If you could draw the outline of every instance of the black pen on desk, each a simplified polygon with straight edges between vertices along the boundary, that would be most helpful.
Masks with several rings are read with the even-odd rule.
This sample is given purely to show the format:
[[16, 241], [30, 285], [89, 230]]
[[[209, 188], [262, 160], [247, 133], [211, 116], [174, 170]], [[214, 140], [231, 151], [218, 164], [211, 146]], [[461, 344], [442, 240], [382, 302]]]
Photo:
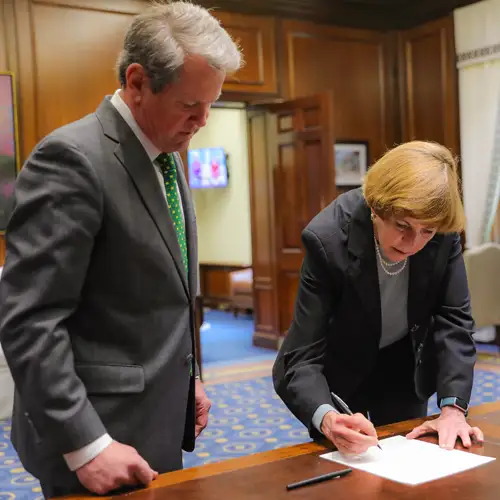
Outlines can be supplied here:
[[[332, 392], [331, 391], [331, 395], [336, 406], [342, 410], [342, 412], [348, 415], [353, 415], [353, 413], [348, 406], [339, 396]], [[380, 445], [380, 444], [377, 444], [377, 446], [381, 451], [382, 449]]]
[[286, 490], [292, 490], [300, 487], [309, 485], [314, 484], [328, 480], [338, 478], [348, 474], [353, 471], [350, 468], [330, 473], [311, 478], [294, 483], [287, 485]]

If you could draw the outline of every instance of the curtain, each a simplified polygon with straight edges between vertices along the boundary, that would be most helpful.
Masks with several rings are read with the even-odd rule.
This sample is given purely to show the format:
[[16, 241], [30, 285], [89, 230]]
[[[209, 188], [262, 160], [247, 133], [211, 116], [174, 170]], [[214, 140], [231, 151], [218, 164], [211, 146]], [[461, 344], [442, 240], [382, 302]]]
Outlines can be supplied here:
[[473, 247], [488, 241], [500, 196], [500, 28], [500, 0], [485, 0], [480, 2], [454, 11], [455, 29], [455, 40], [459, 78], [459, 94], [461, 151], [464, 203], [467, 220], [467, 247]]

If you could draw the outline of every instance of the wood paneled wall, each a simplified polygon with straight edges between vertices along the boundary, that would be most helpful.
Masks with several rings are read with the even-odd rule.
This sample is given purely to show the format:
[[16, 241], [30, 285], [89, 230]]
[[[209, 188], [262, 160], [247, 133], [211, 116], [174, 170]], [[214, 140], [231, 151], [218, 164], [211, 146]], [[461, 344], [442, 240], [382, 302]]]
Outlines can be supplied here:
[[284, 57], [283, 78], [286, 82], [286, 98], [304, 97], [330, 90], [333, 97], [333, 132], [337, 140], [346, 139], [361, 139], [369, 141], [371, 159], [377, 158], [400, 138], [397, 113], [396, 62], [396, 42], [394, 34], [386, 34], [373, 31], [340, 28], [332, 26], [321, 26], [306, 22], [287, 20], [283, 22]]
[[[306, 97], [326, 91], [332, 95], [332, 113], [331, 142], [335, 140], [367, 140], [371, 163], [395, 143], [415, 137], [440, 141], [459, 153], [456, 72], [454, 65], [453, 21], [450, 17], [402, 32], [384, 32], [317, 25], [309, 22], [215, 11], [216, 15], [242, 46], [247, 66], [224, 83], [224, 92], [229, 99], [250, 102]], [[21, 155], [23, 160], [39, 140], [53, 129], [93, 111], [104, 96], [117, 88], [114, 66], [124, 33], [133, 16], [145, 6], [144, 0], [0, 0], [0, 69], [13, 70], [17, 77], [20, 114]], [[276, 237], [287, 228], [275, 227], [278, 220], [262, 227], [253, 222], [252, 228], [257, 326], [267, 345], [277, 346], [288, 322], [297, 284], [297, 272], [280, 279], [279, 290], [272, 285], [282, 264], [276, 248]], [[250, 181], [257, 196], [251, 206], [252, 222], [274, 213], [273, 172], [268, 169], [268, 152], [263, 145], [269, 131], [262, 115], [249, 115], [252, 171]], [[0, 265], [3, 261], [3, 239], [0, 239]], [[313, 148], [308, 161], [315, 161]]]
[[[140, 13], [146, 3], [142, 0], [14, 0], [0, 0], [0, 69], [15, 71], [19, 84], [22, 155], [24, 159], [40, 139], [55, 128], [79, 118], [95, 109], [105, 94], [112, 93], [117, 87], [114, 65], [122, 43], [124, 33], [134, 14]], [[228, 79], [224, 87], [225, 92], [277, 94], [277, 80], [275, 58], [275, 19], [271, 17], [253, 16], [216, 12], [222, 23], [241, 45], [246, 55], [246, 65], [242, 71]]]
[[[415, 139], [436, 141], [447, 146], [458, 159], [458, 170], [461, 178], [459, 113], [458, 98], [458, 74], [455, 63], [454, 25], [452, 15], [400, 33], [398, 38], [400, 82], [400, 100], [402, 141], [409, 141]], [[461, 235], [462, 248], [466, 249], [466, 235], [464, 231]]]
[[446, 145], [456, 154], [460, 153], [457, 84], [457, 71], [455, 65], [454, 26], [452, 17], [448, 17], [399, 33], [399, 62], [401, 86], [402, 134], [404, 141], [415, 139], [426, 139], [436, 141]]
[[39, 140], [57, 127], [81, 117], [95, 109], [104, 95], [113, 91], [117, 86], [113, 68], [122, 40], [124, 32], [133, 14], [143, 8], [144, 3], [138, 0], [122, 0], [118, 2], [111, 0], [69, 0], [65, 1], [51, 0], [36, 1], [26, 0], [3, 0], [0, 21], [0, 38], [4, 37], [3, 49], [0, 41], [0, 66], [16, 75], [19, 104], [18, 116], [20, 125], [21, 161], [25, 159]]
[[[25, 159], [39, 140], [58, 127], [80, 118], [96, 109], [104, 95], [113, 93], [118, 86], [114, 68], [117, 56], [121, 48], [124, 34], [133, 16], [145, 8], [146, 2], [141, 0], [0, 0], [0, 70], [9, 70], [15, 73], [18, 86], [21, 147], [21, 162]], [[264, 16], [247, 16], [216, 11], [215, 14], [240, 45], [245, 53], [246, 64], [241, 71], [227, 79], [223, 90], [237, 99], [244, 95], [277, 95], [278, 88], [276, 65], [276, 19]], [[0, 234], [0, 264], [3, 263], [4, 238]]]
[[112, 93], [118, 87], [114, 69], [114, 64], [122, 43], [124, 33], [131, 19], [131, 14], [141, 8], [142, 2], [124, 1], [117, 2], [90, 0], [70, 1], [46, 0], [42, 2], [26, 0], [15, 0], [18, 33], [23, 33], [18, 39], [19, 73], [23, 146], [22, 150], [24, 159], [40, 139], [56, 128], [75, 120], [96, 109], [104, 95]]
[[[104, 95], [112, 93], [118, 86], [114, 66], [123, 41], [123, 36], [134, 14], [140, 13], [146, 3], [140, 0], [15, 0], [17, 32], [24, 34], [18, 37], [19, 80], [22, 84], [20, 90], [23, 145], [23, 157], [26, 157], [39, 140], [57, 127], [75, 120], [96, 109]], [[239, 42], [247, 54], [247, 64], [241, 71], [227, 80], [224, 87], [225, 92], [277, 93], [275, 65], [275, 19], [255, 16], [245, 21], [243, 16], [237, 14], [217, 13], [221, 21]]]
[[253, 16], [214, 11], [214, 13], [224, 27], [238, 43], [243, 50], [245, 63], [241, 70], [226, 79], [224, 86], [224, 92], [241, 94], [245, 93], [274, 94], [278, 93], [278, 85], [276, 67], [276, 20], [270, 17]]
[[[305, 22], [286, 20], [281, 22], [283, 61], [280, 73], [284, 97], [289, 99], [310, 96], [328, 90], [332, 96], [332, 110], [331, 145], [336, 140], [363, 140], [369, 143], [370, 164], [382, 156], [387, 149], [404, 140], [415, 138], [439, 141], [459, 153], [457, 79], [454, 63], [453, 20], [449, 17], [405, 32], [381, 33], [328, 26], [320, 26]], [[300, 241], [294, 251], [280, 252], [280, 237], [284, 234], [293, 234], [296, 241], [301, 235], [296, 226], [304, 227], [307, 223], [295, 209], [301, 205], [294, 197], [297, 193], [289, 182], [275, 180], [270, 202], [278, 205], [274, 212], [289, 214], [291, 218], [275, 216], [256, 225], [254, 242], [264, 241], [275, 246], [274, 278], [271, 266], [265, 288], [255, 296], [265, 295], [267, 305], [277, 303], [277, 314], [270, 310], [267, 316], [269, 322], [259, 321], [254, 338], [260, 345], [279, 345], [291, 322], [301, 266], [289, 266], [290, 258], [299, 256]], [[319, 158], [308, 158], [302, 161], [302, 172], [289, 168], [289, 176], [298, 180], [301, 187], [308, 184], [304, 179], [311, 179]], [[258, 116], [251, 118], [251, 132], [261, 141], [273, 134], [262, 125], [263, 118]], [[271, 166], [276, 172], [279, 162], [289, 165], [294, 163], [293, 150], [285, 149], [281, 160]], [[255, 277], [259, 276], [260, 261], [254, 256]], [[260, 313], [263, 303], [256, 300], [256, 314]], [[317, 189], [317, 200], [324, 191], [321, 184]], [[284, 184], [287, 192], [277, 201]], [[267, 253], [261, 252], [264, 263], [269, 261]], [[334, 194], [340, 194], [344, 188], [331, 189]], [[262, 205], [255, 210], [266, 212], [266, 207]], [[265, 178], [261, 172], [258, 182], [263, 183]], [[295, 115], [290, 123], [296, 125]], [[261, 185], [258, 192], [266, 192]], [[272, 328], [277, 322], [278, 332]]]
[[[15, 58], [15, 40], [14, 21], [13, 0], [0, 0], [0, 71], [13, 71], [13, 67]], [[5, 240], [3, 234], [0, 234], [0, 266], [3, 265], [5, 258]]]
[[454, 9], [482, 0], [332, 0], [216, 0], [196, 0], [196, 2], [207, 7], [211, 7], [215, 5], [222, 10], [247, 14], [260, 14], [302, 20], [331, 25], [377, 30], [386, 30], [407, 29], [450, 14]]

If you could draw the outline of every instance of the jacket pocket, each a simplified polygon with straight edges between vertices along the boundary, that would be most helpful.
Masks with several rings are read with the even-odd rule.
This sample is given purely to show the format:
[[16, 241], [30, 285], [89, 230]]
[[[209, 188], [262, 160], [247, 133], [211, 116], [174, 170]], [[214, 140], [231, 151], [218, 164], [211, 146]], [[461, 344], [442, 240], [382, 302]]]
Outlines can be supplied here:
[[143, 392], [145, 387], [145, 378], [143, 366], [138, 365], [111, 365], [92, 363], [81, 364], [77, 363], [75, 367], [76, 372], [84, 384], [89, 395], [110, 394], [134, 394]]

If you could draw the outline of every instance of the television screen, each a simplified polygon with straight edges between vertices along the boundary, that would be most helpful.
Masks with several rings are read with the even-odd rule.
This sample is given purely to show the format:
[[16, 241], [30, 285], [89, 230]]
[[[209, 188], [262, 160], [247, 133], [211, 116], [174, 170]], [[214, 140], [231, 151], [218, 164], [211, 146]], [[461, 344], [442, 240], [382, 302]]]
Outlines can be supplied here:
[[188, 161], [189, 183], [190, 187], [194, 189], [207, 188], [227, 187], [228, 183], [228, 174], [225, 150], [221, 147], [205, 148], [188, 150]]

